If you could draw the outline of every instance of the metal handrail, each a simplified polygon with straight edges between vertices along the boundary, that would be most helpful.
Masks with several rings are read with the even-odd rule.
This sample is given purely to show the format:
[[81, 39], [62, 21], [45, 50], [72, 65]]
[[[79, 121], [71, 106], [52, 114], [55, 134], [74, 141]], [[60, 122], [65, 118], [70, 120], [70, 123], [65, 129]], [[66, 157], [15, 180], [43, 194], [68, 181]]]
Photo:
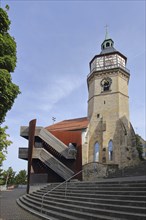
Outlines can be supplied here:
[[62, 185], [66, 183], [65, 192], [65, 198], [66, 196], [67, 182], [73, 178], [74, 177], [81, 173], [83, 170], [84, 169], [81, 170], [77, 173], [72, 176], [63, 182], [56, 186], [52, 189], [45, 193], [42, 197], [41, 210], [41, 214], [42, 212], [44, 200], [44, 197], [48, 194], [49, 194], [53, 191], [58, 188]]

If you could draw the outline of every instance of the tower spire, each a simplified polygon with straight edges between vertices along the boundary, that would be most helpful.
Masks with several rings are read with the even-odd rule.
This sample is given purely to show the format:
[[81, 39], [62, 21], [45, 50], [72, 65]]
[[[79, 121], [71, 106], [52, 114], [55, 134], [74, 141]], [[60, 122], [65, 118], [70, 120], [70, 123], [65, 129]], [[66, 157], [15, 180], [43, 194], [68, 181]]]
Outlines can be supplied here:
[[108, 28], [109, 27], [106, 23], [105, 29], [106, 33], [105, 34], [105, 40], [109, 39]]

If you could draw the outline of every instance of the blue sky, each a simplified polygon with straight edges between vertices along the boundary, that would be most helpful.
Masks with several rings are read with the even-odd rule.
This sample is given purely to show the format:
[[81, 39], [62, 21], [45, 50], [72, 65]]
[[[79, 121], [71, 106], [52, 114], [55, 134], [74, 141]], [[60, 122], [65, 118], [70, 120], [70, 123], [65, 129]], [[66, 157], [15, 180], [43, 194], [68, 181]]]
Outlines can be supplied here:
[[18, 147], [27, 147], [27, 142], [24, 138], [20, 137], [20, 125], [28, 125], [30, 120], [36, 118], [38, 126], [47, 126], [52, 124], [52, 116], [56, 117], [56, 122], [66, 119], [82, 117], [87, 116], [87, 105], [88, 95], [86, 79], [89, 72], [89, 63], [93, 56], [100, 53], [100, 48], [105, 36], [105, 24], [109, 25], [109, 35], [114, 41], [114, 47], [128, 58], [127, 67], [131, 73], [129, 85], [129, 91], [130, 119], [136, 132], [145, 138], [145, 40], [145, 19], [145, 1], [49, 1], [26, 1], [16, 0], [7, 1], [1, 0], [2, 7], [9, 3], [10, 9], [8, 13], [11, 21], [11, 27], [10, 32], [17, 42], [17, 67], [12, 75], [13, 82], [20, 86], [21, 93], [16, 100], [11, 111], [8, 112], [4, 125], [8, 125], [9, 129], [7, 130], [13, 143], [8, 150], [7, 160], [3, 163], [3, 168], [6, 169], [11, 165], [16, 172], [22, 169], [26, 169], [27, 165], [25, 161], [18, 159]]

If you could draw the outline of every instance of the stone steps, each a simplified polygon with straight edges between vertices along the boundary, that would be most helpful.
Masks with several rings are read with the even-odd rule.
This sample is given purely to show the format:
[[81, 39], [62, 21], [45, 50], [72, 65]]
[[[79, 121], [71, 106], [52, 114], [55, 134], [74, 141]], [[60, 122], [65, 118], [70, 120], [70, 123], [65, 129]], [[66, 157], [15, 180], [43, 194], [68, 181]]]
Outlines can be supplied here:
[[[73, 190], [71, 191], [67, 191], [66, 194], [67, 196], [76, 195], [74, 196], [78, 195], [82, 197], [86, 197], [91, 195], [92, 196], [96, 198], [98, 194], [99, 195], [101, 194], [105, 193], [103, 194], [114, 195], [112, 194], [117, 195], [123, 195], [127, 196], [125, 195], [138, 196], [143, 196], [146, 191], [126, 191], [120, 190], [122, 191], [118, 190], [119, 191], [115, 190], [106, 190], [104, 191], [98, 190], [87, 192], [89, 191], [84, 190], [80, 191], [80, 190], [73, 191]], [[63, 196], [65, 195], [65, 191], [61, 190], [60, 192], [58, 189], [50, 193], [54, 195], [55, 194]], [[46, 193], [44, 192], [46, 191], [42, 192], [42, 194]]]
[[[145, 187], [141, 186], [143, 187], [139, 186], [141, 187], [114, 187], [116, 186], [112, 187], [99, 187], [95, 186], [94, 188], [88, 187], [81, 188], [80, 186], [79, 190], [77, 187], [67, 187], [70, 192], [81, 192], [83, 193], [89, 190], [91, 191], [89, 192], [102, 191], [126, 191], [124, 192], [129, 191], [127, 192], [132, 191], [146, 191], [146, 185]], [[56, 189], [55, 191], [64, 192], [65, 190], [65, 188], [61, 187], [63, 188]], [[48, 189], [43, 189], [40, 191], [44, 192]]]
[[[68, 195], [67, 193], [66, 198], [73, 198], [71, 199], [75, 198], [73, 199], [79, 198], [83, 200], [85, 200], [87, 198], [93, 199], [95, 200], [99, 198], [109, 199], [112, 200], [110, 199], [114, 199], [117, 198], [115, 199], [125, 200], [123, 201], [127, 200], [132, 199], [130, 200], [141, 201], [143, 202], [146, 198], [145, 195], [140, 196], [126, 195], [128, 196], [124, 195], [119, 194], [121, 195], [111, 194], [112, 195], [106, 194], [95, 194], [90, 197], [91, 194], [89, 193], [84, 195], [83, 194], [79, 194], [75, 195], [76, 194]], [[55, 192], [52, 194], [51, 192], [48, 196], [48, 197], [51, 196], [56, 197], [60, 197], [60, 198], [64, 197], [64, 193], [63, 195], [61, 194], [55, 194]], [[38, 195], [42, 197], [43, 193], [38, 192], [34, 192], [34, 194], [36, 193]]]
[[[146, 207], [146, 201], [137, 201], [137, 196], [135, 202], [134, 200], [122, 200], [106, 198], [105, 199], [103, 198], [90, 198], [86, 197], [85, 199], [85, 197], [69, 196], [69, 197], [67, 196], [64, 198], [57, 196], [57, 200], [66, 203], [66, 200], [69, 204], [71, 200], [71, 203], [75, 203], [76, 204], [81, 203], [85, 205], [86, 206], [88, 206], [90, 204], [101, 203], [99, 204], [105, 203], [103, 204], [107, 203], [118, 204], [120, 205], [133, 206]], [[48, 195], [47, 197], [46, 195], [46, 199], [48, 197], [49, 200], [56, 201], [56, 197], [54, 196]], [[39, 195], [41, 194], [35, 194], [35, 197], [33, 198], [41, 198], [43, 197]], [[29, 195], [27, 196], [33, 197], [33, 195]], [[146, 198], [144, 197], [143, 197], [144, 199]], [[131, 198], [133, 199], [133, 197]]]
[[[61, 207], [70, 209], [71, 208], [76, 210], [78, 209], [83, 211], [87, 211], [92, 213], [96, 212], [97, 209], [101, 209], [116, 210], [116, 211], [119, 210], [119, 204], [111, 204], [106, 202], [102, 204], [103, 203], [99, 203], [87, 202], [82, 201], [82, 206], [80, 201], [74, 201], [67, 199], [61, 199], [59, 200], [58, 198], [51, 200], [50, 197], [49, 197], [44, 200], [44, 203], [48, 205], [52, 205]], [[130, 205], [128, 206], [124, 204], [125, 205], [120, 205], [120, 211], [126, 211], [134, 213], [145, 213], [145, 207], [138, 207]], [[29, 198], [36, 201], [41, 202], [42, 200], [41, 198], [37, 198], [34, 196], [31, 195], [27, 197]]]
[[[77, 211], [65, 209], [59, 207], [49, 206], [44, 205], [42, 210], [41, 212], [41, 208], [40, 203], [33, 200], [32, 201], [24, 198], [25, 197], [21, 197], [17, 202], [23, 209], [23, 205], [25, 205], [25, 209], [27, 205], [29, 207], [29, 211], [33, 210], [34, 215], [35, 214], [39, 213], [40, 216], [45, 219], [56, 220], [76, 220], [80, 219], [81, 220], [89, 219], [109, 220], [113, 220], [113, 218], [108, 216], [90, 214], [91, 213], [82, 213], [81, 211]], [[116, 219], [118, 220], [117, 217]]]
[[[21, 197], [17, 201], [20, 206], [26, 209], [28, 208], [29, 210], [45, 219], [60, 220], [101, 220], [115, 220], [129, 220], [127, 219], [136, 220], [140, 219], [142, 220], [146, 220], [146, 180], [133, 181], [109, 181], [108, 180], [101, 182], [73, 182], [67, 183], [67, 190], [65, 194], [65, 189], [66, 185], [62, 185], [58, 188], [53, 191], [48, 192], [51, 188], [58, 185], [56, 184], [50, 184], [43, 188], [37, 191], [30, 194], [25, 195]], [[48, 193], [44, 196], [43, 205], [42, 207], [42, 198], [47, 191]], [[41, 207], [43, 208], [41, 213]]]

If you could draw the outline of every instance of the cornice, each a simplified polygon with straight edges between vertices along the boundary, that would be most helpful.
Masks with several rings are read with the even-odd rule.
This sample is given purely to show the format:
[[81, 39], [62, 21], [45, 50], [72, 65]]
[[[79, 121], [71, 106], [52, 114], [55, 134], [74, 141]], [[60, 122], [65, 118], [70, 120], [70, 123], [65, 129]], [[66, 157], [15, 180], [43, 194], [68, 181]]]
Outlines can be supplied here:
[[120, 94], [124, 96], [129, 99], [129, 96], [126, 95], [121, 92], [117, 91], [119, 92], [115, 92], [108, 91], [104, 92], [99, 93], [101, 94], [95, 95], [94, 95], [91, 97], [90, 98], [88, 101], [88, 102], [93, 98], [98, 96], [102, 96], [116, 94]]
[[102, 70], [93, 72], [90, 76], [89, 74], [87, 78], [87, 82], [88, 84], [90, 80], [91, 82], [95, 77], [99, 79], [103, 79], [101, 78], [109, 76], [111, 77], [114, 77], [118, 75], [122, 78], [128, 81], [129, 81], [130, 75], [130, 74], [125, 71], [124, 70], [120, 68], [116, 68], [115, 70]]

